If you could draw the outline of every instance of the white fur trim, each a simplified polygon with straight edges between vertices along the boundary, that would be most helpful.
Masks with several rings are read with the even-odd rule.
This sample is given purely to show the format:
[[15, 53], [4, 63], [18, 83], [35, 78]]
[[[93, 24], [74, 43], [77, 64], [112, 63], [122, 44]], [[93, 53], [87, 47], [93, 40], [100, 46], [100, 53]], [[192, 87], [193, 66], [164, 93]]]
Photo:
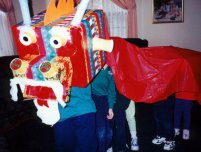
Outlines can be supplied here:
[[53, 125], [60, 120], [60, 115], [58, 107], [58, 103], [52, 100], [48, 100], [48, 102], [47, 102], [49, 107], [43, 106], [38, 105], [38, 103], [36, 99], [34, 99], [34, 103], [38, 111], [37, 110], [37, 115], [42, 121], [44, 123], [48, 125], [54, 126]]
[[59, 102], [64, 108], [66, 105], [66, 104], [63, 100], [63, 85], [59, 82], [61, 81], [37, 81], [32, 79], [20, 78], [13, 78], [15, 79], [10, 79], [10, 84], [11, 88], [10, 92], [12, 97], [12, 100], [16, 101], [18, 100], [17, 95], [17, 84], [19, 84], [22, 91], [24, 91], [25, 87], [25, 85], [38, 86], [53, 88], [52, 89], [56, 97], [56, 101]]
[[17, 92], [18, 94], [17, 86], [15, 82], [11, 80], [14, 80], [12, 79], [11, 78], [10, 83], [11, 88], [10, 91], [11, 98], [13, 101], [17, 101], [18, 99]]

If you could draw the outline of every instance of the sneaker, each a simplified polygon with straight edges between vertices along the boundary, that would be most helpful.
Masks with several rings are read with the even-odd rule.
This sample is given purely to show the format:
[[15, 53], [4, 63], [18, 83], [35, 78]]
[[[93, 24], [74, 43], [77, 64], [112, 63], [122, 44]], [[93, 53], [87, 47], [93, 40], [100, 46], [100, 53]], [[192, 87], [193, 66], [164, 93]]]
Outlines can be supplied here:
[[166, 140], [166, 138], [158, 136], [155, 136], [157, 137], [153, 139], [152, 142], [154, 144], [159, 145], [165, 142]]
[[189, 140], [190, 138], [190, 134], [189, 130], [185, 129], [183, 130], [183, 134], [182, 138], [185, 140]]
[[136, 138], [132, 138], [131, 141], [131, 150], [138, 151], [139, 150], [138, 139]]
[[180, 129], [176, 128], [174, 129], [175, 133], [175, 137], [180, 135]]
[[113, 152], [113, 151], [112, 147], [111, 147], [107, 149], [107, 152]]
[[166, 141], [163, 148], [165, 150], [169, 150], [167, 151], [172, 150], [173, 150], [175, 146], [175, 141]]

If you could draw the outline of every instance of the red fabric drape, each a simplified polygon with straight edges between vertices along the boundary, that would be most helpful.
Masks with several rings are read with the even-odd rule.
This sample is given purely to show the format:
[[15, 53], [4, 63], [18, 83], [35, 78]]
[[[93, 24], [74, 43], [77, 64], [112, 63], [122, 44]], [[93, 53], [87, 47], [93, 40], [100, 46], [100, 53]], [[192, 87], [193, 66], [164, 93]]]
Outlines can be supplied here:
[[2, 11], [7, 13], [9, 18], [10, 24], [12, 25], [16, 24], [16, 20], [14, 12], [14, 8], [13, 5], [12, 0], [0, 0], [0, 10], [2, 10]]
[[121, 38], [113, 37], [114, 43], [114, 48], [112, 52], [106, 54], [107, 58], [107, 63], [110, 67], [114, 76], [116, 86], [120, 93], [129, 98], [137, 102], [141, 102], [152, 103], [163, 100], [174, 93], [178, 99], [179, 98], [189, 100], [197, 100], [201, 105], [201, 72], [200, 68], [201, 62], [201, 52], [191, 50], [172, 46], [161, 46], [140, 48], [133, 44], [129, 43]]
[[136, 4], [135, 0], [110, 0], [120, 7], [124, 9], [128, 10], [128, 17], [127, 22], [128, 20], [127, 24], [128, 22], [128, 37], [130, 38], [137, 37], [137, 19], [136, 8]]

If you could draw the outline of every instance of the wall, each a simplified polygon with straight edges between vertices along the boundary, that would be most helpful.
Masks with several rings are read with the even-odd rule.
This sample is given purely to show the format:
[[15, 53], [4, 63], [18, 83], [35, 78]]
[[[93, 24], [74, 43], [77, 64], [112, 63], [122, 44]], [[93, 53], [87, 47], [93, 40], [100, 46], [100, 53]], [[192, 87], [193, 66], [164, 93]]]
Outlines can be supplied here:
[[[152, 24], [152, 1], [154, 0], [136, 0], [137, 5], [138, 23], [138, 37], [147, 39], [149, 42], [149, 46], [159, 46], [163, 45], [164, 46], [170, 45], [191, 49], [196, 50], [201, 52], [201, 31], [200, 27], [201, 23], [201, 10], [200, 8], [201, 4], [201, 0], [184, 0], [184, 22], [182, 23], [168, 23], [156, 24]], [[50, 0], [32, 0], [34, 14], [36, 14], [46, 8], [49, 1]], [[19, 5], [18, 0], [13, 0], [16, 15], [17, 19], [18, 22], [22, 20], [20, 9]]]
[[[47, 5], [49, 1], [50, 0], [28, 0], [32, 2], [32, 7], [34, 14], [34, 15], [46, 9]], [[19, 0], [12, 0], [13, 2], [14, 7], [15, 11], [16, 19], [18, 23], [22, 21], [22, 17], [19, 3]]]
[[156, 24], [152, 24], [152, 0], [136, 0], [137, 5], [138, 23], [138, 37], [147, 39], [149, 42], [149, 46], [172, 45], [185, 48], [196, 50], [201, 52], [201, 8], [200, 10], [201, 4], [201, 0], [184, 0], [184, 22], [182, 23], [168, 23]]

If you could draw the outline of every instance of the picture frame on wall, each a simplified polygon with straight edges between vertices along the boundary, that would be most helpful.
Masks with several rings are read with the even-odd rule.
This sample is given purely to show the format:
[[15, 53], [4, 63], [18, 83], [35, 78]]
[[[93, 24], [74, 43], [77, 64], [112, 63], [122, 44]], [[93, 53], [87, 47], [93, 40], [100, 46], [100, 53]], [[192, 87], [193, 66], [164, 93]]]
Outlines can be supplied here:
[[184, 20], [184, 4], [183, 0], [152, 0], [153, 19], [153, 23], [174, 23], [183, 22]]

